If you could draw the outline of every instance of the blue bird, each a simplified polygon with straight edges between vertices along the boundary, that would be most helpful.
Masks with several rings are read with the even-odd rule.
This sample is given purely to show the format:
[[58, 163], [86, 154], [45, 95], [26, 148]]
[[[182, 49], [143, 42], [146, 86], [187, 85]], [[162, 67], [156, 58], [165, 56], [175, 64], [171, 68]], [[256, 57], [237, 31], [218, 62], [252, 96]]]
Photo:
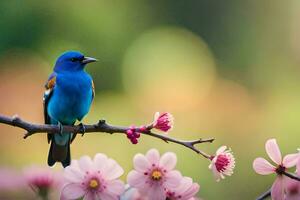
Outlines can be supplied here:
[[[86, 57], [79, 52], [73, 51], [69, 51], [62, 54], [57, 60], [53, 72], [49, 77], [45, 85], [46, 90], [44, 94], [44, 118], [46, 124], [50, 124], [59, 125], [61, 129], [60, 133], [51, 134], [47, 134], [49, 144], [51, 142], [48, 158], [48, 165], [52, 166], [57, 162], [61, 162], [64, 168], [69, 165], [71, 161], [70, 150], [70, 144], [75, 138], [77, 134], [63, 132], [62, 125], [74, 125], [77, 120], [81, 121], [86, 114], [88, 113], [95, 94], [93, 81], [90, 75], [85, 70], [86, 64], [98, 61], [95, 59], [90, 57]], [[84, 131], [84, 127], [81, 123], [83, 131]]]

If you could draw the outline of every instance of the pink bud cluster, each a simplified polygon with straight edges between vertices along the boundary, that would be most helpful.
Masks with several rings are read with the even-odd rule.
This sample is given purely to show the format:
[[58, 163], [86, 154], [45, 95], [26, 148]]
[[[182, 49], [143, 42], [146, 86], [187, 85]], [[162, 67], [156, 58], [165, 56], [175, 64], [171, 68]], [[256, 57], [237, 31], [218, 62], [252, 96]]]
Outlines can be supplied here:
[[126, 131], [127, 137], [131, 142], [133, 144], [137, 144], [138, 142], [138, 138], [140, 138], [140, 132], [142, 132], [146, 130], [146, 127], [144, 126], [139, 127], [141, 128], [137, 128], [134, 126], [132, 126]]
[[140, 138], [140, 133], [146, 132], [147, 130], [149, 131], [154, 128], [155, 129], [165, 132], [167, 132], [173, 128], [173, 116], [169, 113], [165, 112], [160, 114], [159, 112], [156, 112], [154, 116], [154, 120], [150, 125], [146, 126], [144, 125], [140, 127], [130, 126], [128, 130], [126, 132], [127, 137], [131, 142], [133, 144], [137, 144], [138, 142], [138, 138]]

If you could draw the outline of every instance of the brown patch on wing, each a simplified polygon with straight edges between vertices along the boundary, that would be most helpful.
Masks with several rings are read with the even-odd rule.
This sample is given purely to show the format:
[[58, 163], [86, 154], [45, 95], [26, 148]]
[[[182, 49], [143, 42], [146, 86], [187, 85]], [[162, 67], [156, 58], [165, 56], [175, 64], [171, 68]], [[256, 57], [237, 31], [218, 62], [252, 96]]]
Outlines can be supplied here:
[[[48, 80], [45, 85], [46, 91], [44, 93], [43, 103], [44, 111], [44, 118], [45, 124], [51, 124], [51, 120], [48, 114], [47, 109], [48, 104], [50, 97], [51, 99], [53, 89], [56, 83], [56, 77], [55, 74], [52, 78], [48, 79]], [[52, 139], [53, 135], [51, 134], [47, 134], [48, 142], [49, 144]]]
[[95, 86], [93, 80], [92, 81], [92, 93], [93, 91], [92, 95], [93, 93], [93, 99], [95, 96]]
[[47, 90], [48, 89], [53, 89], [54, 85], [55, 87], [56, 81], [56, 76], [52, 77], [54, 78], [49, 79], [45, 86]]

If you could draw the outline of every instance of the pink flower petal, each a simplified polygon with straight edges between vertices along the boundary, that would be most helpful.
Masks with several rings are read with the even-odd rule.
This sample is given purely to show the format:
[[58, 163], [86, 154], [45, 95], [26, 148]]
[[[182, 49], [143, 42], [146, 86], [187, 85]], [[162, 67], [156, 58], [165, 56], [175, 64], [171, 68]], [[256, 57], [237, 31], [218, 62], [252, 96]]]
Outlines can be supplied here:
[[154, 185], [148, 189], [147, 192], [147, 196], [149, 199], [150, 200], [164, 200], [166, 199], [166, 195], [165, 192], [162, 187], [155, 185]]
[[193, 197], [197, 194], [200, 188], [200, 187], [197, 183], [193, 183], [193, 184], [189, 189], [185, 191], [182, 195], [184, 198], [184, 199], [188, 200]]
[[90, 157], [88, 156], [82, 156], [78, 162], [79, 166], [80, 167], [82, 171], [87, 172], [85, 171], [90, 171], [93, 165], [93, 163]]
[[112, 180], [120, 177], [124, 172], [123, 168], [114, 160], [112, 159], [108, 159], [105, 166], [104, 167], [102, 171], [103, 171], [103, 175], [109, 180]]
[[285, 167], [288, 168], [294, 167], [296, 165], [299, 158], [299, 153], [294, 153], [296, 154], [289, 154], [284, 157], [283, 162], [282, 162]]
[[300, 198], [300, 182], [292, 179], [287, 178], [285, 181], [286, 194], [285, 199], [288, 200], [299, 200]]
[[183, 178], [180, 183], [179, 187], [176, 188], [176, 192], [177, 191], [181, 194], [183, 192], [187, 190], [192, 186], [193, 182], [193, 180], [189, 177], [183, 177]]
[[276, 164], [280, 165], [282, 160], [282, 158], [280, 150], [277, 144], [276, 139], [270, 139], [266, 142], [265, 147], [266, 151], [268, 155]]
[[140, 189], [145, 188], [147, 178], [148, 177], [143, 174], [133, 170], [127, 175], [127, 181], [129, 185]]
[[93, 199], [94, 200], [119, 200], [119, 197], [118, 196], [107, 193], [99, 193], [99, 197], [101, 198]]
[[165, 169], [169, 171], [170, 170], [174, 169], [176, 165], [177, 161], [177, 158], [175, 153], [168, 152], [164, 154], [161, 158], [159, 164], [159, 166], [164, 168]]
[[140, 154], [139, 154], [135, 155], [135, 156], [133, 160], [134, 164], [135, 171], [136, 170], [143, 173], [147, 171], [150, 166], [150, 163], [149, 162], [144, 155]]
[[157, 165], [159, 164], [160, 156], [160, 155], [157, 149], [151, 149], [146, 153], [146, 157], [151, 165], [153, 164]]
[[119, 196], [124, 192], [125, 188], [125, 186], [123, 182], [119, 180], [114, 180], [108, 183], [107, 184], [107, 191], [111, 194], [115, 194], [113, 195]]
[[273, 173], [275, 173], [276, 168], [272, 165], [266, 160], [263, 158], [256, 158], [253, 163], [253, 168], [256, 172], [257, 173], [263, 175], [267, 175]]
[[[26, 176], [22, 176], [22, 174], [14, 170], [7, 168], [1, 168], [0, 171], [0, 193], [4, 191], [16, 191], [24, 189], [22, 188], [27, 188], [28, 185], [27, 180], [28, 179]], [[31, 177], [31, 174], [30, 175]]]
[[64, 186], [61, 192], [61, 196], [62, 195], [64, 199], [71, 199], [69, 200], [77, 199], [83, 197], [85, 193], [84, 188], [80, 185], [82, 184], [72, 183], [70, 184], [68, 184]]
[[158, 112], [157, 111], [154, 115], [154, 119], [153, 126], [155, 126], [159, 117], [160, 117], [160, 113]]
[[174, 189], [172, 188], [177, 187], [179, 186], [182, 179], [182, 176], [180, 172], [176, 170], [175, 170], [168, 172], [165, 176], [166, 180], [164, 184], [167, 189]]
[[84, 197], [83, 200], [100, 200], [97, 194], [98, 193], [91, 192], [87, 192]]
[[291, 195], [286, 195], [285, 200], [299, 200], [300, 199], [300, 195], [298, 194], [292, 194], [294, 195], [289, 196]]
[[199, 190], [200, 186], [196, 183], [193, 183], [193, 180], [191, 178], [187, 177], [183, 177], [180, 183], [180, 186], [170, 191], [171, 192], [175, 192], [176, 196], [181, 196], [180, 200], [191, 200], [191, 198], [195, 196]]
[[[299, 177], [300, 175], [300, 158], [299, 156], [296, 166], [296, 172]], [[300, 154], [299, 155], [300, 157]]]
[[72, 160], [71, 165], [67, 166], [64, 170], [64, 177], [66, 181], [74, 183], [78, 183], [82, 181], [83, 180], [83, 176], [84, 176], [79, 167], [78, 161], [76, 160]]
[[67, 182], [78, 183], [82, 181], [83, 179], [83, 175], [81, 171], [75, 168], [69, 167], [71, 168], [66, 168], [64, 171], [64, 177]]
[[271, 191], [271, 196], [273, 200], [284, 200], [284, 178], [281, 176], [277, 176], [276, 180], [275, 181], [272, 186]]
[[212, 163], [209, 165], [209, 169], [211, 169], [213, 173], [214, 178], [218, 183], [221, 179], [222, 178], [221, 173], [220, 174], [216, 168], [215, 164]]
[[222, 146], [218, 148], [216, 152], [216, 155], [220, 155], [219, 154], [224, 152], [227, 148], [227, 146]]
[[97, 153], [94, 157], [94, 165], [96, 169], [101, 171], [104, 167], [108, 159], [108, 158], [105, 154]]

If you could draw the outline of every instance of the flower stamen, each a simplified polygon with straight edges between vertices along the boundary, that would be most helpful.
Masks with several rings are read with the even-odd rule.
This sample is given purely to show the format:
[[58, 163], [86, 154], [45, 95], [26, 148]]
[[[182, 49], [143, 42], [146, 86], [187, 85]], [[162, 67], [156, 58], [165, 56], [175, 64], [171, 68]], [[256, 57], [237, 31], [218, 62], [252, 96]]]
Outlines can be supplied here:
[[94, 179], [91, 179], [89, 183], [89, 187], [92, 189], [97, 189], [99, 187], [100, 183], [99, 184], [98, 180]]
[[282, 175], [283, 173], [284, 171], [285, 173], [286, 167], [282, 166], [284, 165], [280, 165], [275, 169], [277, 170], [275, 170], [278, 175]]
[[225, 155], [221, 155], [223, 154], [219, 155], [218, 154], [217, 159], [215, 164], [216, 166], [216, 170], [217, 168], [218, 172], [223, 172], [229, 164], [230, 162], [229, 158]]
[[154, 170], [151, 175], [151, 178], [156, 181], [159, 181], [162, 177], [162, 173], [158, 170]]

